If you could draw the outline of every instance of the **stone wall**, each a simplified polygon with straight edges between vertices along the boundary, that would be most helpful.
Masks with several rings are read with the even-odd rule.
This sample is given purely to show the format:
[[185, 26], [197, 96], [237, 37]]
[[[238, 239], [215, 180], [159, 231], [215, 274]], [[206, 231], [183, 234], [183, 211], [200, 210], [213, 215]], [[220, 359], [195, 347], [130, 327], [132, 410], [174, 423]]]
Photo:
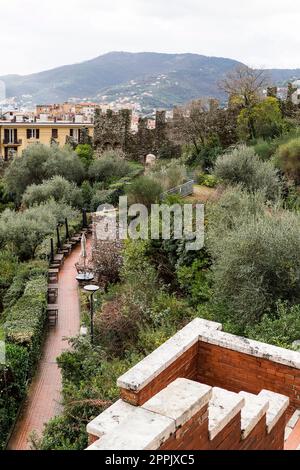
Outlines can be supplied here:
[[125, 110], [114, 112], [110, 110], [103, 114], [100, 110], [96, 110], [94, 126], [94, 143], [96, 151], [99, 155], [106, 150], [120, 150], [129, 158], [141, 161], [144, 161], [146, 156], [151, 153], [157, 155], [162, 148], [169, 148], [175, 155], [179, 153], [179, 146], [175, 147], [171, 140], [171, 131], [170, 126], [166, 121], [166, 111], [157, 111], [156, 116], [156, 125], [155, 129], [148, 129], [147, 124], [147, 118], [140, 118], [139, 120], [137, 133], [131, 133], [132, 110]]

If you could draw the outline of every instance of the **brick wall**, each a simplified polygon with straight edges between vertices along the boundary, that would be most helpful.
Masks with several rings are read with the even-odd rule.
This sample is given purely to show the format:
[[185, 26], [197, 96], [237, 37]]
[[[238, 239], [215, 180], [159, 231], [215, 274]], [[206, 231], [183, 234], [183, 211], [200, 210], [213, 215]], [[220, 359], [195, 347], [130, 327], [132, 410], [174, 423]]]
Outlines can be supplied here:
[[198, 375], [197, 380], [202, 383], [223, 388], [235, 392], [246, 391], [257, 395], [263, 388], [271, 391], [285, 395], [290, 398], [290, 403], [289, 414], [300, 408], [300, 373], [298, 369], [292, 368], [267, 359], [259, 358], [218, 346], [206, 343], [200, 341], [198, 353]]
[[121, 388], [120, 393], [122, 399], [131, 404], [137, 406], [141, 406], [152, 397], [162, 390], [168, 385], [178, 378], [184, 378], [196, 380], [198, 372], [198, 352], [199, 344], [198, 342], [179, 357], [168, 367], [156, 377], [147, 385], [139, 391], [137, 392]]

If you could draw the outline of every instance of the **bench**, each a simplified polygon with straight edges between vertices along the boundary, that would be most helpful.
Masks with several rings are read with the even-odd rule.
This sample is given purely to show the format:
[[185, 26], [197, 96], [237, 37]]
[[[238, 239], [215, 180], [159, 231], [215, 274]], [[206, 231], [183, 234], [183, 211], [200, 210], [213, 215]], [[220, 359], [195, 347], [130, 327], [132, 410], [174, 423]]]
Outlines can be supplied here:
[[48, 287], [48, 303], [51, 304], [55, 304], [57, 303], [58, 295], [58, 284], [49, 284]]
[[50, 326], [54, 326], [57, 324], [58, 318], [58, 305], [56, 304], [48, 304], [47, 312], [48, 322]]
[[49, 284], [58, 284], [59, 270], [60, 269], [49, 269], [48, 272], [48, 280]]

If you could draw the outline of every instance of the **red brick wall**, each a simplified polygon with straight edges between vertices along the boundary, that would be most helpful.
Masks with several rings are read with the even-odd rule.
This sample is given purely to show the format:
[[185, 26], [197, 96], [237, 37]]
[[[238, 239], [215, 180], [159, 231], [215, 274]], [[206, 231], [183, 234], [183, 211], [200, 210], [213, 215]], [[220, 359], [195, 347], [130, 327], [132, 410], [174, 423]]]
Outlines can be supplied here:
[[246, 439], [242, 439], [241, 430], [241, 413], [238, 413], [218, 435], [213, 440], [209, 441], [207, 406], [201, 410], [163, 444], [159, 450], [169, 451], [180, 450], [282, 450], [284, 446], [284, 433], [286, 416], [283, 416], [278, 422], [270, 434], [267, 433], [266, 420], [265, 416], [260, 420]]
[[183, 426], [177, 430], [175, 434], [168, 439], [159, 449], [164, 451], [171, 450], [185, 450], [206, 449], [209, 441], [208, 430], [208, 410], [207, 412], [208, 405], [207, 405], [197, 413]]
[[141, 406], [151, 398], [166, 387], [171, 383], [178, 378], [184, 378], [196, 380], [197, 376], [198, 358], [198, 349], [199, 343], [197, 343], [189, 349], [176, 360], [167, 368], [163, 371], [139, 392], [134, 392], [129, 390], [123, 389], [120, 390], [121, 398], [125, 401], [136, 406]]
[[257, 394], [263, 389], [265, 389], [285, 395], [290, 398], [290, 406], [289, 413], [291, 413], [296, 409], [300, 408], [300, 375], [299, 370], [273, 362], [267, 359], [258, 358], [221, 347], [201, 342], [199, 343], [198, 364], [198, 381], [212, 386], [217, 386], [235, 392], [244, 391]]

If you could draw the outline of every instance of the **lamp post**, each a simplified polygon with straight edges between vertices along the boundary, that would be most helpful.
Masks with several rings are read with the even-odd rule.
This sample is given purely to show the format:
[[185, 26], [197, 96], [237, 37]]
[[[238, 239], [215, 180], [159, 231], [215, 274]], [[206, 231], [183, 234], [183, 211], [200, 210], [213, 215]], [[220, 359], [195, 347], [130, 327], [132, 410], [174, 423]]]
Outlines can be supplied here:
[[84, 287], [84, 289], [85, 291], [90, 294], [90, 322], [91, 342], [92, 346], [94, 342], [94, 324], [93, 320], [94, 314], [94, 295], [98, 290], [99, 292], [100, 287], [95, 285], [88, 285]]
[[50, 243], [51, 247], [50, 258], [51, 263], [55, 262], [54, 261], [54, 242], [52, 237]]
[[68, 221], [66, 217], [65, 221], [66, 237], [66, 238], [68, 241], [70, 237], [69, 233], [69, 230]]
[[61, 250], [61, 243], [60, 234], [59, 230], [60, 224], [57, 224], [56, 230], [57, 234], [57, 244], [58, 250]]

